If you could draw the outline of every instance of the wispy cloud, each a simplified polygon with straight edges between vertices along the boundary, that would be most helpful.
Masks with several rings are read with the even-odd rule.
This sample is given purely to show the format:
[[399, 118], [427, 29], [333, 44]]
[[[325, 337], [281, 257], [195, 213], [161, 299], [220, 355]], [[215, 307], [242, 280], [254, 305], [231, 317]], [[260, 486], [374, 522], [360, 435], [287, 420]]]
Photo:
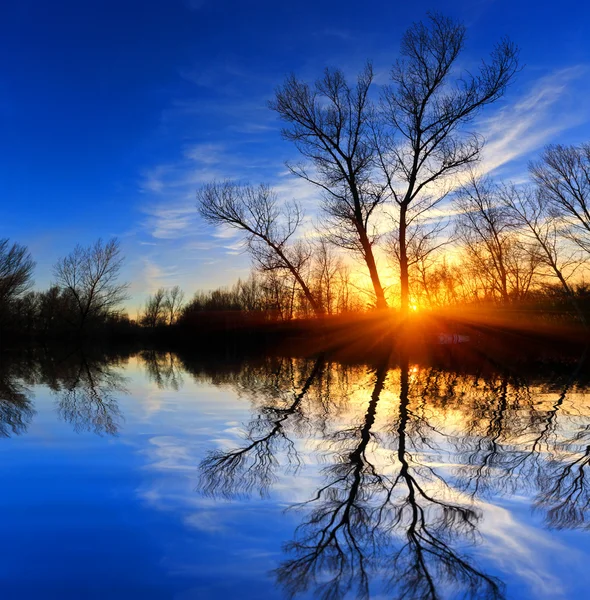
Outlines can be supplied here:
[[144, 257], [143, 262], [143, 279], [145, 287], [151, 294], [161, 287], [169, 287], [170, 281], [178, 277], [179, 273], [178, 267], [175, 265], [166, 265], [165, 267], [156, 263], [152, 260], [150, 258]]
[[143, 226], [153, 238], [164, 239], [174, 239], [193, 233], [197, 224], [196, 189], [205, 182], [227, 177], [226, 167], [235, 164], [235, 159], [229, 154], [222, 143], [199, 143], [185, 147], [182, 157], [174, 164], [159, 165], [144, 171], [140, 186], [141, 191], [151, 198], [142, 210], [147, 216]]
[[566, 547], [562, 543], [544, 531], [516, 519], [514, 513], [503, 507], [482, 502], [480, 506], [484, 511], [485, 517], [480, 525], [480, 531], [484, 537], [484, 551], [487, 559], [497, 563], [504, 571], [516, 574], [529, 588], [535, 598], [569, 598], [562, 579], [556, 571], [552, 556], [567, 556], [571, 561], [578, 553]]
[[483, 134], [487, 141], [484, 151], [481, 169], [484, 173], [490, 172], [519, 158], [525, 157], [542, 146], [555, 140], [556, 135], [588, 120], [588, 112], [582, 106], [571, 106], [569, 99], [572, 84], [589, 72], [585, 66], [575, 66], [556, 71], [536, 81], [529, 92], [493, 115], [479, 120], [476, 124], [476, 129]]
[[178, 237], [186, 234], [191, 225], [195, 223], [197, 213], [195, 205], [178, 205], [174, 207], [156, 206], [147, 210], [149, 217], [146, 223], [149, 228], [152, 237], [162, 239], [177, 239]]
[[221, 226], [212, 233], [212, 237], [223, 240], [232, 239], [236, 238], [240, 234], [237, 230], [228, 226]]

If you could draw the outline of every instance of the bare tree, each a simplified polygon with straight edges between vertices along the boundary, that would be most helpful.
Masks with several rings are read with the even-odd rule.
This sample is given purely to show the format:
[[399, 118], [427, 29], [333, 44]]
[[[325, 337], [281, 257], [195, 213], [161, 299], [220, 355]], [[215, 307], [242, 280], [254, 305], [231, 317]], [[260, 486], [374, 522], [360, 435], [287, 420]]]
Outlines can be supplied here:
[[299, 151], [311, 165], [311, 170], [303, 164], [287, 164], [291, 172], [320, 188], [323, 193], [323, 209], [328, 219], [329, 239], [336, 244], [361, 255], [367, 265], [375, 295], [377, 308], [386, 308], [387, 304], [378, 272], [373, 248], [378, 236], [372, 225], [375, 210], [384, 202], [383, 189], [372, 179], [375, 151], [370, 122], [373, 111], [369, 98], [369, 92], [373, 79], [372, 65], [368, 64], [358, 76], [356, 85], [350, 85], [341, 70], [328, 70], [312, 86], [291, 75], [276, 92], [276, 96], [270, 105], [288, 125], [283, 131], [284, 138], [293, 142]]
[[[408, 225], [405, 236], [406, 244], [405, 255], [408, 267], [408, 276], [414, 287], [423, 292], [428, 304], [432, 307], [434, 303], [430, 293], [428, 273], [435, 266], [440, 250], [451, 241], [443, 235], [449, 224], [448, 220], [436, 220], [432, 222], [427, 222], [419, 220], [414, 220]], [[399, 229], [395, 228], [387, 238], [387, 246], [388, 253], [394, 260], [395, 266], [400, 267], [403, 252], [400, 243]], [[414, 292], [415, 297], [419, 295]]]
[[2, 314], [9, 303], [29, 290], [32, 284], [32, 275], [35, 264], [27, 247], [16, 243], [10, 244], [9, 239], [0, 239], [0, 311]]
[[71, 253], [58, 261], [54, 267], [54, 273], [58, 286], [64, 290], [73, 298], [76, 307], [78, 325], [81, 331], [90, 319], [103, 317], [115, 309], [126, 297], [127, 284], [118, 282], [123, 260], [118, 240], [114, 238], [105, 243], [100, 239], [93, 245], [86, 247], [77, 245]]
[[316, 296], [322, 304], [323, 309], [326, 313], [331, 314], [335, 311], [338, 291], [338, 279], [343, 266], [341, 258], [335, 254], [333, 250], [325, 239], [321, 238], [315, 246], [314, 255], [313, 273]]
[[166, 305], [167, 299], [167, 291], [163, 288], [159, 288], [154, 294], [149, 296], [142, 314], [140, 320], [143, 325], [154, 328], [165, 323], [167, 318], [168, 310]]
[[530, 171], [533, 178], [538, 187], [539, 193], [549, 205], [553, 215], [563, 220], [565, 230], [571, 239], [587, 253], [590, 253], [590, 143], [579, 146], [571, 146], [553, 145], [546, 147], [539, 162], [531, 164]]
[[520, 230], [527, 241], [527, 246], [530, 253], [543, 266], [550, 276], [557, 278], [566, 295], [571, 302], [583, 322], [585, 320], [569, 281], [581, 264], [579, 253], [574, 252], [564, 244], [564, 240], [558, 221], [551, 213], [551, 209], [544, 195], [538, 190], [528, 187], [520, 189], [513, 185], [509, 186], [500, 187], [500, 199], [509, 212], [509, 217]]
[[184, 293], [177, 284], [176, 286], [166, 291], [163, 308], [166, 311], [168, 324], [173, 325], [180, 314], [182, 308], [184, 297]]
[[477, 135], [465, 132], [464, 127], [486, 106], [496, 101], [502, 96], [518, 69], [518, 50], [508, 39], [501, 40], [492, 51], [490, 63], [483, 62], [477, 75], [473, 75], [467, 71], [458, 72], [456, 67], [465, 43], [465, 26], [439, 14], [429, 14], [427, 23], [420, 22], [412, 25], [404, 35], [401, 45], [401, 59], [395, 63], [391, 73], [391, 85], [385, 88], [381, 104], [381, 123], [376, 132], [378, 157], [387, 188], [397, 207], [397, 220], [400, 272], [401, 302], [402, 311], [407, 311], [409, 304], [409, 286], [408, 229], [412, 222], [431, 209], [444, 198], [448, 190], [447, 179], [479, 159], [483, 141]]
[[473, 174], [470, 183], [462, 187], [457, 198], [457, 203], [461, 211], [456, 224], [457, 237], [462, 242], [466, 259], [474, 266], [474, 274], [480, 281], [483, 288], [490, 295], [499, 297], [504, 304], [510, 302], [511, 297], [522, 298], [528, 292], [539, 263], [538, 256], [527, 252], [517, 234], [515, 226], [506, 207], [500, 200], [498, 189], [489, 178], [478, 178]]
[[303, 275], [303, 271], [310, 258], [311, 253], [302, 241], [293, 241], [295, 234], [302, 222], [303, 214], [298, 204], [294, 202], [279, 203], [276, 193], [269, 186], [262, 185], [255, 187], [248, 185], [239, 185], [229, 181], [221, 183], [214, 182], [201, 187], [197, 192], [198, 210], [204, 219], [214, 225], [226, 225], [245, 232], [245, 242], [254, 259], [263, 271], [286, 270], [293, 276], [316, 314], [322, 314], [321, 306], [314, 297]]

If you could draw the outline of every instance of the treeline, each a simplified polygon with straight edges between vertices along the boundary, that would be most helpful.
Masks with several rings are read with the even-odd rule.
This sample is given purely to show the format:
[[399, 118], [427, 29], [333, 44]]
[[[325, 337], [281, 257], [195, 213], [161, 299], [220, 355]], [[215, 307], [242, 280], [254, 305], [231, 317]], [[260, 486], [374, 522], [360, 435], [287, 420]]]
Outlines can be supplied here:
[[5, 338], [32, 336], [61, 337], [111, 331], [122, 333], [130, 329], [132, 324], [120, 306], [127, 297], [128, 284], [119, 281], [123, 258], [119, 243], [116, 239], [105, 242], [99, 240], [87, 247], [77, 245], [71, 253], [57, 261], [53, 269], [54, 281], [47, 291], [32, 291], [35, 262], [28, 249], [22, 245], [5, 239], [0, 241], [0, 334]]

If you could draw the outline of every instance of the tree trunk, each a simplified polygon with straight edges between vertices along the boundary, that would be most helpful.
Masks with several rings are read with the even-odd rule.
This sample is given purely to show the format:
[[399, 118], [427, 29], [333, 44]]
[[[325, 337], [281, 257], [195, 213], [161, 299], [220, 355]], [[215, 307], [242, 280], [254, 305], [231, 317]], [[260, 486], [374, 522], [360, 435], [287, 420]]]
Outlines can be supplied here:
[[358, 229], [361, 244], [363, 249], [365, 259], [372, 283], [376, 299], [376, 308], [380, 310], [388, 309], [388, 307], [383, 288], [381, 284], [372, 248], [365, 230], [361, 228]]
[[269, 246], [273, 248], [284, 264], [292, 274], [300, 286], [316, 315], [317, 316], [323, 316], [324, 312], [323, 308], [320, 303], [317, 302], [309, 288], [298, 271], [281, 250], [281, 249], [276, 246], [269, 243]]
[[407, 229], [406, 217], [407, 209], [407, 205], [402, 205], [400, 209], [399, 238], [399, 244], [400, 254], [399, 258], [400, 276], [400, 288], [401, 300], [400, 309], [402, 316], [407, 316], [409, 309], [409, 275], [406, 237]]

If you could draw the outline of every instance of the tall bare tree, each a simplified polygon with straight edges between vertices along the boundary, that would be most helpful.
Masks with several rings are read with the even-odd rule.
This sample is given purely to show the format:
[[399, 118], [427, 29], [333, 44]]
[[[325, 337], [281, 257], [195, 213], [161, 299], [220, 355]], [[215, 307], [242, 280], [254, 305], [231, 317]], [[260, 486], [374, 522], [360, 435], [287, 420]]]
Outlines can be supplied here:
[[60, 259], [54, 267], [54, 274], [58, 286], [73, 298], [77, 313], [77, 324], [81, 331], [89, 320], [106, 316], [110, 312], [116, 309], [119, 304], [127, 297], [126, 292], [128, 285], [118, 281], [123, 261], [120, 245], [117, 239], [114, 238], [105, 243], [100, 239], [92, 245], [87, 247], [77, 245], [70, 254]]
[[226, 225], [244, 232], [247, 247], [260, 268], [265, 271], [285, 270], [293, 276], [315, 313], [320, 315], [323, 311], [305, 280], [304, 270], [311, 256], [311, 252], [302, 241], [296, 241], [294, 237], [302, 222], [303, 213], [297, 202], [279, 202], [276, 193], [266, 185], [253, 186], [236, 184], [230, 181], [220, 183], [214, 182], [201, 187], [197, 193], [197, 206], [200, 214], [205, 220], [214, 225]]
[[308, 164], [287, 164], [291, 172], [320, 188], [323, 193], [323, 210], [328, 219], [329, 239], [334, 243], [362, 256], [369, 272], [375, 295], [377, 308], [386, 308], [387, 304], [377, 268], [374, 247], [378, 237], [372, 221], [376, 210], [384, 201], [383, 188], [375, 183], [372, 173], [374, 165], [375, 150], [370, 120], [374, 112], [369, 99], [369, 92], [373, 79], [373, 69], [368, 63], [353, 86], [348, 83], [342, 71], [327, 69], [322, 77], [311, 86], [292, 75], [277, 89], [275, 99], [269, 104], [288, 125], [282, 130], [284, 138], [293, 142]]
[[451, 19], [435, 13], [429, 15], [427, 22], [414, 23], [406, 32], [401, 43], [401, 59], [396, 62], [391, 72], [391, 84], [384, 89], [380, 106], [381, 123], [376, 132], [378, 158], [388, 191], [397, 206], [397, 223], [399, 254], [401, 302], [402, 311], [407, 311], [409, 303], [409, 290], [408, 229], [414, 220], [419, 218], [444, 198], [448, 190], [449, 178], [479, 159], [483, 141], [479, 136], [465, 131], [465, 127], [485, 107], [501, 98], [518, 69], [518, 50], [508, 39], [501, 40], [492, 51], [489, 62], [482, 62], [477, 75], [465, 70], [459, 71], [457, 64], [465, 44], [465, 26]]
[[530, 171], [533, 178], [543, 199], [550, 205], [553, 215], [562, 219], [565, 230], [573, 241], [587, 253], [590, 253], [590, 144], [586, 143], [579, 146], [550, 145], [545, 149], [539, 161], [531, 165]]

